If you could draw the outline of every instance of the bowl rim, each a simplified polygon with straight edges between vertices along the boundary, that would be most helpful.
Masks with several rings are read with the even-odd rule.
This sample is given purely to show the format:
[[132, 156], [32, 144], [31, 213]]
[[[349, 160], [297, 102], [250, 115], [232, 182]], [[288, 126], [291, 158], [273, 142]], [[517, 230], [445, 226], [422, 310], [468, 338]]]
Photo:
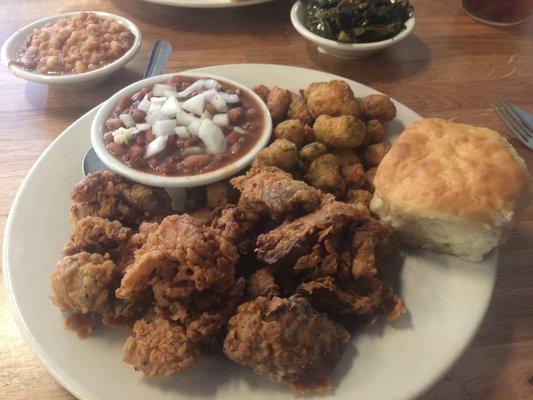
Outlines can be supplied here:
[[294, 28], [303, 36], [307, 39], [322, 46], [332, 48], [339, 50], [356, 52], [358, 51], [373, 50], [390, 46], [406, 38], [413, 31], [415, 24], [415, 16], [410, 17], [405, 23], [405, 28], [397, 34], [391, 38], [375, 42], [365, 43], [343, 43], [322, 37], [310, 31], [301, 20], [298, 15], [301, 7], [305, 6], [302, 1], [298, 0], [291, 8], [290, 17]]
[[[98, 110], [91, 125], [91, 142], [96, 153], [103, 163], [113, 171], [131, 180], [151, 186], [174, 188], [184, 188], [204, 185], [219, 181], [234, 175], [246, 168], [253, 160], [259, 151], [263, 149], [269, 142], [272, 132], [272, 120], [268, 108], [261, 98], [249, 88], [240, 83], [222, 76], [204, 73], [178, 72], [151, 77], [137, 81], [120, 90], [103, 103]], [[145, 87], [158, 83], [165, 82], [173, 76], [189, 77], [198, 79], [205, 78], [214, 79], [222, 83], [226, 83], [244, 91], [255, 100], [259, 107], [263, 117], [263, 128], [258, 139], [251, 149], [241, 157], [225, 166], [202, 174], [181, 176], [163, 176], [137, 170], [126, 165], [109, 153], [103, 139], [103, 129], [105, 122], [109, 117], [118, 101], [126, 95], [130, 95]]]
[[[4, 43], [1, 49], [0, 54], [2, 62], [10, 72], [19, 77], [31, 81], [49, 84], [61, 84], [80, 83], [100, 79], [104, 76], [113, 73], [131, 60], [139, 50], [142, 40], [142, 35], [140, 30], [137, 25], [130, 20], [122, 16], [106, 12], [86, 10], [88, 11], [82, 11], [68, 12], [42, 18], [28, 24], [14, 32]], [[77, 74], [53, 75], [49, 75], [39, 74], [10, 63], [13, 59], [11, 58], [9, 53], [13, 53], [19, 50], [14, 47], [17, 41], [21, 36], [26, 37], [35, 29], [39, 28], [50, 22], [53, 22], [65, 17], [71, 17], [84, 12], [93, 13], [99, 16], [111, 19], [128, 28], [134, 34], [134, 40], [132, 45], [122, 56], [110, 63], [102, 67], [95, 70]]]

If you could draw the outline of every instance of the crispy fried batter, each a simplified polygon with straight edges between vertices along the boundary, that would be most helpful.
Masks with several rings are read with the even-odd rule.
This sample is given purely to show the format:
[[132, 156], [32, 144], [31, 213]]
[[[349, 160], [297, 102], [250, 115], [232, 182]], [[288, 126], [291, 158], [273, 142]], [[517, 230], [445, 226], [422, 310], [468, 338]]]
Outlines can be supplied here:
[[81, 251], [104, 254], [112, 249], [116, 248], [129, 240], [132, 234], [132, 229], [123, 226], [119, 221], [112, 221], [96, 216], [88, 216], [77, 221], [75, 225], [69, 241], [68, 241], [63, 250], [63, 255], [72, 255]]
[[235, 245], [241, 254], [247, 254], [251, 252], [255, 246], [256, 235], [253, 231], [257, 221], [255, 220], [253, 215], [250, 215], [240, 208], [235, 206], [229, 206], [219, 211], [220, 212], [214, 218], [211, 225], [212, 227], [220, 232], [220, 235]]
[[316, 118], [320, 115], [338, 116], [343, 115], [350, 115], [355, 117], [359, 117], [359, 105], [349, 85], [345, 81], [333, 80], [329, 82], [318, 82], [310, 84], [303, 92], [303, 96], [307, 102], [311, 115]]
[[124, 349], [124, 361], [134, 366], [136, 370], [139, 370], [148, 376], [168, 376], [189, 366], [197, 360], [199, 350], [193, 342], [189, 340], [183, 327], [167, 319], [160, 315], [156, 315], [155, 317], [147, 319], [141, 319], [136, 322], [133, 328], [133, 336], [127, 339]]
[[164, 189], [154, 188], [131, 182], [114, 173], [107, 171], [99, 171], [88, 175], [76, 185], [71, 194], [71, 198], [74, 203], [71, 208], [71, 218], [74, 223], [86, 216], [97, 216], [111, 220], [119, 220], [124, 226], [136, 227], [144, 220], [152, 220], [171, 213], [171, 199]]
[[279, 287], [276, 283], [273, 276], [266, 268], [262, 268], [255, 272], [248, 278], [246, 290], [247, 296], [250, 299], [254, 299], [260, 296], [267, 298], [271, 298], [277, 296], [281, 296]]
[[291, 92], [291, 102], [289, 108], [287, 112], [287, 117], [291, 119], [297, 119], [307, 124], [312, 125], [313, 119], [310, 113], [306, 102], [303, 97], [295, 93]]
[[206, 186], [206, 206], [209, 208], [214, 209], [218, 207], [224, 207], [230, 204], [234, 204], [238, 199], [238, 193], [231, 185], [227, 180], [216, 182]]
[[251, 169], [246, 175], [231, 179], [231, 183], [242, 193], [238, 204], [242, 208], [251, 212], [270, 215], [273, 219], [280, 219], [286, 216], [292, 216], [311, 211], [315, 209], [320, 203], [322, 194], [317, 190], [300, 181], [293, 180], [291, 175], [275, 167], [258, 166]]
[[280, 121], [286, 118], [288, 110], [292, 100], [290, 92], [288, 90], [277, 87], [273, 87], [270, 91], [268, 95], [266, 103], [271, 115], [272, 119], [275, 121]]
[[313, 309], [304, 298], [294, 296], [288, 299], [274, 298], [269, 300], [264, 297], [259, 297], [253, 301], [242, 304], [238, 309], [237, 314], [229, 321], [229, 331], [224, 342], [224, 352], [232, 360], [244, 366], [251, 367], [255, 372], [272, 380], [289, 383], [294, 390], [300, 393], [328, 389], [330, 386], [329, 375], [339, 360], [350, 336], [344, 328]]

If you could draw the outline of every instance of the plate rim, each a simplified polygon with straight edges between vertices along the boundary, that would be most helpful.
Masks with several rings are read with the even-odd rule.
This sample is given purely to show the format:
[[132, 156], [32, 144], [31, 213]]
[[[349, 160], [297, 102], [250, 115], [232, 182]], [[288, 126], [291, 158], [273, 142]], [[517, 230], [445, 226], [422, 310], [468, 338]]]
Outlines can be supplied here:
[[167, 6], [173, 7], [184, 8], [206, 9], [225, 8], [243, 7], [257, 5], [267, 3], [275, 0], [248, 0], [244, 2], [226, 2], [219, 0], [211, 0], [211, 3], [194, 3], [193, 0], [142, 0], [145, 2]]
[[[10, 239], [15, 211], [17, 205], [23, 195], [24, 189], [29, 183], [30, 179], [43, 162], [47, 154], [52, 151], [56, 144], [65, 138], [65, 134], [82, 120], [95, 113], [104, 101], [82, 115], [69, 125], [48, 145], [29, 170], [18, 189], [10, 208], [4, 231], [4, 237], [2, 249], [2, 273], [8, 301], [8, 308], [17, 325], [19, 331], [30, 349], [37, 357], [41, 363], [60, 385], [77, 398], [83, 400], [95, 400], [84, 393], [84, 385], [60, 372], [60, 367], [53, 361], [46, 358], [44, 349], [31, 333], [26, 324], [19, 306], [16, 301], [11, 279], [9, 258], [10, 252]], [[498, 247], [483, 262], [490, 261], [493, 268], [491, 279], [490, 293], [477, 322], [476, 327], [471, 333], [460, 349], [445, 368], [430, 381], [420, 387], [409, 399], [417, 399], [429, 390], [449, 372], [466, 351], [476, 336], [484, 320], [494, 295], [494, 291], [498, 270]], [[213, 69], [257, 67], [266, 68], [285, 68], [304, 71], [308, 73], [316, 73], [325, 74], [364, 86], [374, 92], [381, 93], [375, 89], [352, 79], [328, 72], [307, 68], [277, 64], [247, 63], [215, 65], [173, 72], [174, 73], [200, 73], [209, 71]], [[423, 118], [418, 113], [391, 97], [393, 101], [415, 114], [419, 118]], [[223, 70], [219, 75], [224, 76]]]

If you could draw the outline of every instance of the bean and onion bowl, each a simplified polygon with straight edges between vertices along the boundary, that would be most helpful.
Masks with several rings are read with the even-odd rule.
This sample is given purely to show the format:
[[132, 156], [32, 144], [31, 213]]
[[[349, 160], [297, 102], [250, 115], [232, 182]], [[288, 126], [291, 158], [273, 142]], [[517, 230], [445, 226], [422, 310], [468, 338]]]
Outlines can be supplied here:
[[247, 166], [268, 141], [272, 127], [269, 113], [265, 105], [255, 93], [241, 85], [223, 78], [188, 74], [156, 77], [139, 82], [120, 92], [105, 107], [107, 114], [96, 118], [93, 127], [93, 145], [99, 157], [112, 169], [134, 180], [158, 186], [172, 186], [176, 187], [193, 186], [215, 181], [233, 175]]

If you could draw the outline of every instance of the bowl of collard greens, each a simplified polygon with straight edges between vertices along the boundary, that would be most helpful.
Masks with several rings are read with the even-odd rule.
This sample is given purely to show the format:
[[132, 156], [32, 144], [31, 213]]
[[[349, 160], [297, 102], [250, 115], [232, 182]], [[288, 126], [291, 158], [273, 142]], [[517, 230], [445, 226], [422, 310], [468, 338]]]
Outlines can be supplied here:
[[291, 11], [291, 20], [296, 30], [303, 36], [316, 44], [321, 52], [344, 58], [360, 58], [382, 50], [395, 44], [406, 38], [412, 31], [415, 25], [414, 10], [407, 0], [305, 0], [296, 2]]

